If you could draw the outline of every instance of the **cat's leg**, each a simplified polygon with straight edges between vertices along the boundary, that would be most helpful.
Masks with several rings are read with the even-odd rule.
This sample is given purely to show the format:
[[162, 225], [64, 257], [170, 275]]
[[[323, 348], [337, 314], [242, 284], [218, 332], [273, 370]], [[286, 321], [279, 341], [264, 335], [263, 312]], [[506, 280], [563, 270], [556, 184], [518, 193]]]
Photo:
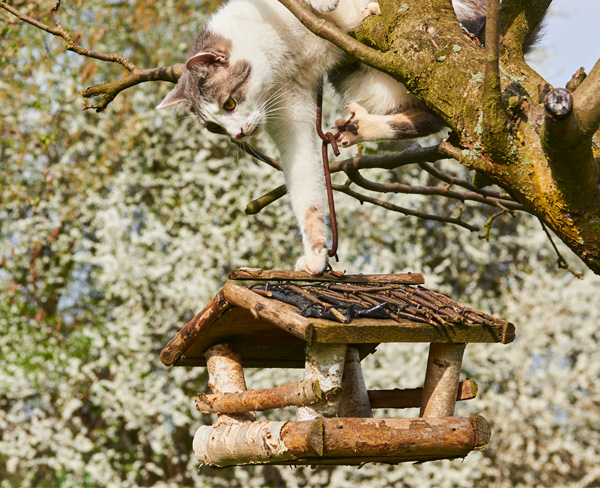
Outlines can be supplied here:
[[439, 118], [423, 109], [411, 109], [386, 115], [371, 114], [363, 107], [357, 103], [351, 103], [347, 105], [351, 115], [349, 119], [337, 119], [336, 127], [341, 133], [337, 144], [347, 147], [360, 142], [367, 141], [416, 138], [432, 134], [440, 130], [443, 126]]
[[414, 96], [408, 93], [403, 85], [388, 75], [358, 62], [344, 67], [329, 75], [330, 80], [343, 101], [350, 102], [346, 105], [350, 112], [350, 118], [336, 120], [336, 127], [341, 133], [338, 144], [346, 146], [369, 140], [404, 139], [425, 136], [439, 131], [443, 126], [441, 120], [434, 115]]
[[339, 0], [305, 0], [305, 2], [309, 4], [312, 8], [318, 12], [323, 13], [328, 13], [336, 9], [339, 3]]
[[293, 89], [288, 88], [289, 91], [278, 109], [278, 122], [267, 128], [279, 149], [287, 189], [301, 234], [305, 254], [297, 260], [296, 269], [315, 275], [321, 274], [327, 266], [328, 258], [326, 215], [326, 194], [323, 169], [321, 158], [321, 142], [316, 133], [315, 127], [316, 113], [316, 97], [308, 90], [299, 88]]

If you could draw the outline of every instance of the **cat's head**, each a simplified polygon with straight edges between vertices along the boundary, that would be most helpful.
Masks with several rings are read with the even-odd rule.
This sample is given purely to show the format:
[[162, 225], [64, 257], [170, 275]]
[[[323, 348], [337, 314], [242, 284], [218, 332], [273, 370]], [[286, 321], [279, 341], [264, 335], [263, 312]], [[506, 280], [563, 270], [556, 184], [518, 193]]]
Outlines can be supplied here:
[[208, 130], [229, 135], [232, 139], [240, 140], [258, 132], [265, 125], [265, 116], [260, 103], [256, 102], [261, 98], [260, 90], [253, 81], [251, 64], [248, 60], [236, 59], [232, 56], [232, 45], [231, 41], [204, 29], [200, 34], [192, 47], [183, 73], [176, 86], [157, 107], [158, 109], [183, 105], [193, 112]]

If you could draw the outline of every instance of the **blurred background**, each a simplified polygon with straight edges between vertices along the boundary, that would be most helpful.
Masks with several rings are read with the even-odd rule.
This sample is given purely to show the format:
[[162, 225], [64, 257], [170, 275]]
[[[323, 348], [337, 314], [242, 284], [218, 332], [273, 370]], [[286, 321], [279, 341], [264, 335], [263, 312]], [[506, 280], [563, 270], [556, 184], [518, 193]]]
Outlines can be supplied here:
[[[281, 174], [241, 153], [224, 138], [201, 130], [192, 117], [153, 110], [173, 85], [153, 82], [124, 92], [102, 113], [81, 110], [81, 89], [123, 76], [123, 68], [65, 52], [62, 40], [22, 23], [3, 11], [0, 15], [0, 402], [0, 487], [325, 487], [600, 486], [600, 406], [598, 344], [600, 278], [592, 274], [555, 238], [562, 255], [584, 280], [557, 266], [557, 256], [538, 221], [530, 215], [503, 215], [494, 221], [489, 242], [462, 228], [400, 216], [337, 194], [341, 262], [334, 268], [354, 273], [423, 272], [427, 287], [450, 294], [456, 300], [515, 323], [518, 337], [511, 345], [470, 345], [463, 364], [463, 376], [476, 379], [481, 391], [476, 400], [458, 405], [457, 415], [481, 414], [491, 423], [493, 438], [486, 453], [472, 453], [463, 461], [443, 461], [418, 465], [308, 468], [262, 467], [199, 470], [190, 452], [196, 427], [211, 420], [195, 411], [193, 396], [207, 388], [205, 369], [164, 368], [158, 354], [174, 334], [205, 305], [226, 280], [228, 272], [240, 266], [292, 269], [301, 246], [287, 197], [251, 217], [244, 214], [245, 204], [284, 182]], [[204, 2], [75, 0], [63, 3], [56, 18], [85, 46], [101, 51], [122, 53], [144, 68], [181, 62], [211, 5]], [[544, 37], [529, 61], [552, 84], [562, 87], [581, 65], [589, 72], [600, 55], [600, 4], [596, 1], [556, 0], [548, 17]], [[421, 387], [427, 355], [426, 345], [385, 345], [363, 362], [369, 388]], [[425, 212], [454, 216], [460, 207], [451, 201], [399, 194], [389, 201]], [[268, 387], [299, 377], [302, 371], [248, 370], [248, 388]], [[392, 171], [374, 171], [368, 175], [379, 181], [429, 182], [416, 167]], [[51, 23], [46, 13], [53, 2], [11, 1], [11, 5]], [[464, 214], [469, 221], [483, 226], [491, 211], [466, 204]], [[437, 163], [445, 170], [464, 177], [471, 176], [453, 160]], [[415, 411], [377, 411], [379, 416], [415, 416]], [[261, 418], [291, 419], [294, 412], [274, 412]], [[255, 143], [267, 153], [277, 156], [267, 139]], [[402, 149], [402, 143], [381, 145], [386, 150]]]

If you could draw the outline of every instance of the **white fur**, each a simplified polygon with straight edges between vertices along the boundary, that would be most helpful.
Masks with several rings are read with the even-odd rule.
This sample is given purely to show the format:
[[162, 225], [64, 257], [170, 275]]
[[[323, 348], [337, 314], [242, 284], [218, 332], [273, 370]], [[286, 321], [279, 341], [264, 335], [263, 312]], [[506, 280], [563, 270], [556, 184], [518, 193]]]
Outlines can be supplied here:
[[[323, 239], [326, 234], [324, 212], [326, 207], [324, 181], [321, 159], [321, 143], [316, 134], [315, 127], [317, 86], [322, 77], [342, 59], [343, 53], [339, 48], [309, 32], [289, 11], [276, 0], [230, 0], [209, 21], [207, 28], [232, 42], [231, 63], [241, 60], [249, 61], [252, 70], [245, 99], [240, 101], [232, 112], [215, 105], [204, 108], [207, 119], [224, 127], [232, 138], [240, 139], [265, 128], [273, 139], [279, 150], [287, 187], [303, 240], [305, 255], [298, 260], [296, 268], [319, 275], [327, 266], [327, 250]], [[366, 66], [362, 67], [346, 79], [342, 91], [343, 103], [353, 103], [356, 112], [358, 103], [374, 114], [385, 114], [395, 109], [405, 109], [415, 104], [416, 98], [408, 94], [404, 86], [387, 75]], [[304, 0], [317, 15], [330, 21], [346, 32], [350, 31], [368, 14], [378, 13], [377, 4], [368, 0]], [[382, 126], [381, 120], [373, 119], [377, 139]], [[313, 215], [308, 233], [307, 215]], [[315, 229], [315, 222], [322, 222], [321, 229]], [[315, 220], [315, 207], [321, 212]], [[169, 105], [167, 97], [161, 106]], [[455, 1], [461, 9], [461, 2]]]

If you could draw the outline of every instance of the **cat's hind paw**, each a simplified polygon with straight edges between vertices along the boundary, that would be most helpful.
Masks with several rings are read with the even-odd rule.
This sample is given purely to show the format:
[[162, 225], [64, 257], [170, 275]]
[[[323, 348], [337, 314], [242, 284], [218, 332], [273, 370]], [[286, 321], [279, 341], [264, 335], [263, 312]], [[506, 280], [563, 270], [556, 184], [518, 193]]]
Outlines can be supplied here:
[[311, 7], [315, 10], [322, 13], [328, 13], [336, 9], [340, 0], [307, 0]]
[[327, 267], [328, 263], [328, 249], [325, 248], [316, 253], [305, 255], [299, 258], [296, 263], [296, 270], [306, 272], [312, 275], [321, 275]]
[[353, 145], [364, 140], [364, 139], [359, 131], [360, 127], [360, 120], [368, 118], [368, 114], [367, 110], [357, 103], [351, 103], [346, 106], [350, 112], [350, 117], [347, 119], [340, 119], [336, 120], [334, 128], [338, 130], [340, 134], [337, 141], [340, 146], [347, 147]]
[[378, 2], [369, 2], [365, 8], [361, 10], [361, 14], [365, 17], [372, 15], [381, 15], [381, 11]]

